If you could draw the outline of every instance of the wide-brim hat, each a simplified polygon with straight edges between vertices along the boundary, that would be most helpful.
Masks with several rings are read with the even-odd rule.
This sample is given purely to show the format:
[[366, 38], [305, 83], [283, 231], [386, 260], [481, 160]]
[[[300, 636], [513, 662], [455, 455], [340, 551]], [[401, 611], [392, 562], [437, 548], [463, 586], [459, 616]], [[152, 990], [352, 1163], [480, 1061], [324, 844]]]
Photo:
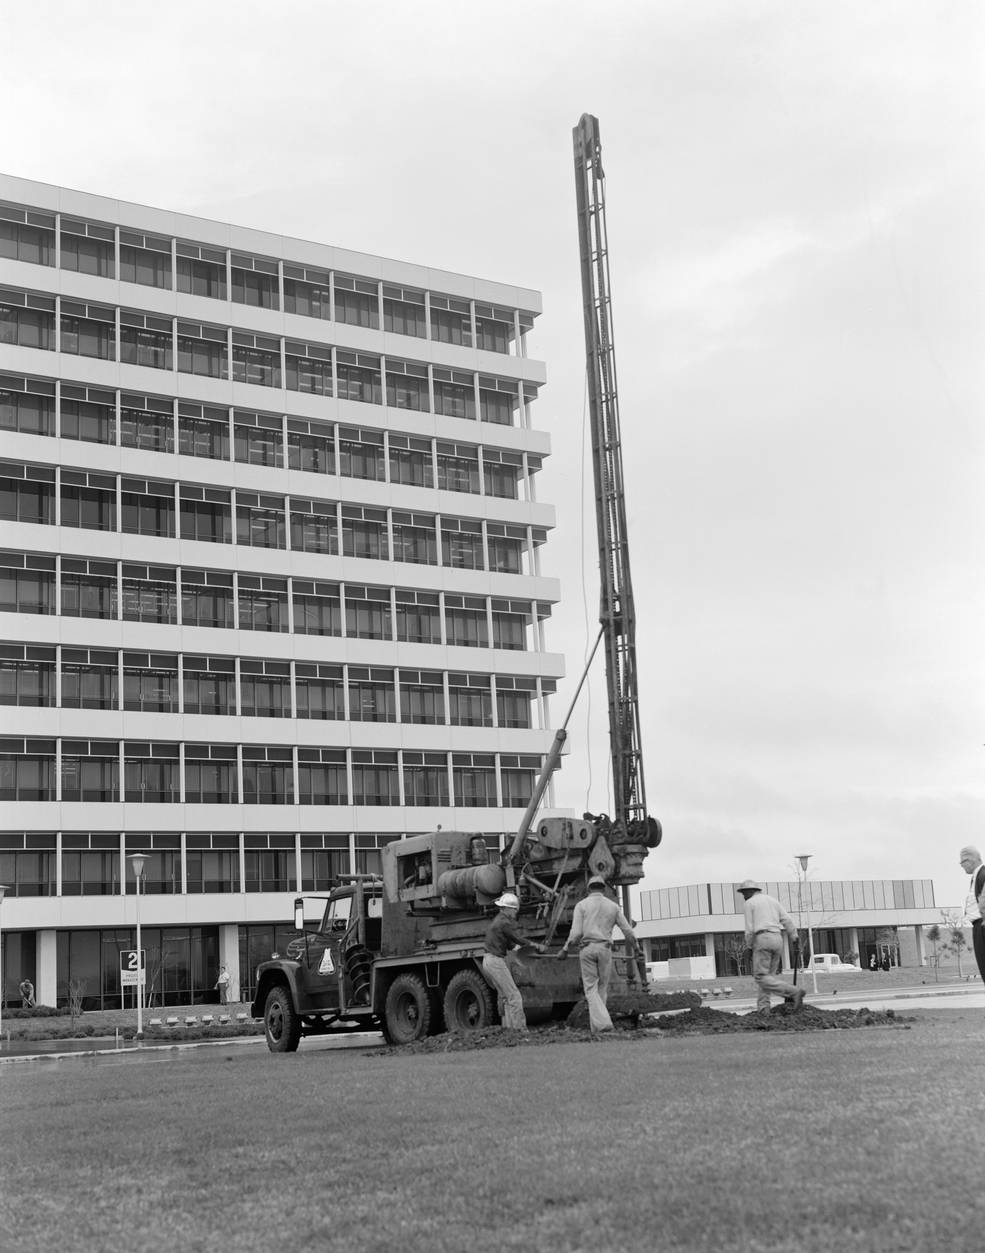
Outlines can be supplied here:
[[764, 887], [758, 882], [751, 879], [747, 879], [740, 884], [736, 890], [740, 893], [762, 891]]

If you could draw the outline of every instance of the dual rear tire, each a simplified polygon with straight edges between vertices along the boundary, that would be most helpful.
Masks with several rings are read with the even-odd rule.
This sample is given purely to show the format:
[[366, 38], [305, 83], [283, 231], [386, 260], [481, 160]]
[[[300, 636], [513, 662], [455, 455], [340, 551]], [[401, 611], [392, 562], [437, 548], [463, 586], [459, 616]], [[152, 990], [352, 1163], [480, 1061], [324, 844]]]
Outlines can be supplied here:
[[396, 976], [387, 992], [384, 1014], [384, 1033], [391, 1044], [402, 1045], [413, 1043], [440, 1030], [443, 1010], [444, 1028], [449, 1031], [469, 1031], [492, 1025], [496, 1021], [495, 1008], [492, 992], [482, 975], [474, 969], [463, 969], [452, 976], [443, 997], [440, 1012], [433, 994], [418, 975], [405, 973]]

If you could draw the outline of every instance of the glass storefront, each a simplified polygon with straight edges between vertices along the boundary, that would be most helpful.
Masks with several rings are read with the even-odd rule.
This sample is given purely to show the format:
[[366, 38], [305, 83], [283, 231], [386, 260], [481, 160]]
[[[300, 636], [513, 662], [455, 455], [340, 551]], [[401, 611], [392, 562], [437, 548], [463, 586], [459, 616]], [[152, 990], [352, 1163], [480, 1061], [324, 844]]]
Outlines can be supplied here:
[[[142, 928], [141, 942], [146, 954], [146, 983], [144, 1004], [147, 1009], [166, 1006], [218, 1002], [214, 987], [219, 968], [219, 928], [205, 927]], [[134, 990], [120, 988], [120, 952], [136, 948], [135, 930], [127, 928], [100, 930], [58, 931], [57, 936], [57, 1005], [66, 1006], [75, 996], [84, 1010], [128, 1008], [136, 1004]]]

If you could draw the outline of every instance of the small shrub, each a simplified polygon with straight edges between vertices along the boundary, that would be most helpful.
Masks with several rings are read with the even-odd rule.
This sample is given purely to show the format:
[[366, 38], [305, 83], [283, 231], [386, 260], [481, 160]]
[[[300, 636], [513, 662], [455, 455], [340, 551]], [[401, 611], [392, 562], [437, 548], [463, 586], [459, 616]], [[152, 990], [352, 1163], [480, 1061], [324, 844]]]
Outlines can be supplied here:
[[3, 1014], [4, 1018], [15, 1019], [21, 1019], [44, 1018], [58, 1016], [66, 1016], [70, 1013], [67, 1007], [55, 1007], [43, 1005], [38, 1005], [32, 1008], [4, 1009]]
[[38, 1041], [86, 1038], [96, 1035], [95, 1028], [91, 1025], [75, 1024], [77, 1025], [53, 1026], [39, 1025], [35, 1027], [29, 1027], [12, 1038], [27, 1041]]

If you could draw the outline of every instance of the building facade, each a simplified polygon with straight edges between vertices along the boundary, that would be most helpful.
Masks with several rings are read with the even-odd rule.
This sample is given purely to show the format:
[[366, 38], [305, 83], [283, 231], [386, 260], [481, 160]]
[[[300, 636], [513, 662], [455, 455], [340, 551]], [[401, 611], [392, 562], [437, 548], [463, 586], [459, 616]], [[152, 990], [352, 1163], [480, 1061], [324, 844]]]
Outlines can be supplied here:
[[501, 836], [514, 830], [550, 741], [548, 702], [563, 668], [543, 634], [559, 586], [542, 572], [541, 552], [555, 516], [535, 490], [550, 441], [535, 425], [534, 404], [546, 373], [525, 351], [541, 298], [528, 290], [7, 177], [0, 178], [0, 760], [3, 993], [16, 1006], [20, 979], [31, 978], [41, 1003], [64, 1003], [73, 990], [89, 1007], [121, 1005], [119, 952], [135, 947], [134, 851], [149, 854], [139, 902], [151, 1005], [208, 1000], [223, 962], [239, 998], [249, 998], [255, 965], [284, 943], [298, 891], [325, 891], [338, 873], [375, 871], [383, 843], [440, 825]]
[[[826, 881], [809, 879], [799, 882], [764, 882], [764, 890], [780, 901], [804, 937], [811, 928], [814, 953], [835, 953], [867, 968], [873, 958], [880, 965], [924, 965], [928, 953], [925, 928], [941, 922], [941, 911], [935, 904], [932, 880], [878, 880]], [[744, 951], [743, 901], [735, 883], [708, 883], [640, 892], [638, 935], [644, 942], [651, 962], [668, 962], [668, 974], [678, 973], [706, 977], [725, 977], [739, 973]], [[785, 943], [785, 962], [789, 966], [790, 953]]]

